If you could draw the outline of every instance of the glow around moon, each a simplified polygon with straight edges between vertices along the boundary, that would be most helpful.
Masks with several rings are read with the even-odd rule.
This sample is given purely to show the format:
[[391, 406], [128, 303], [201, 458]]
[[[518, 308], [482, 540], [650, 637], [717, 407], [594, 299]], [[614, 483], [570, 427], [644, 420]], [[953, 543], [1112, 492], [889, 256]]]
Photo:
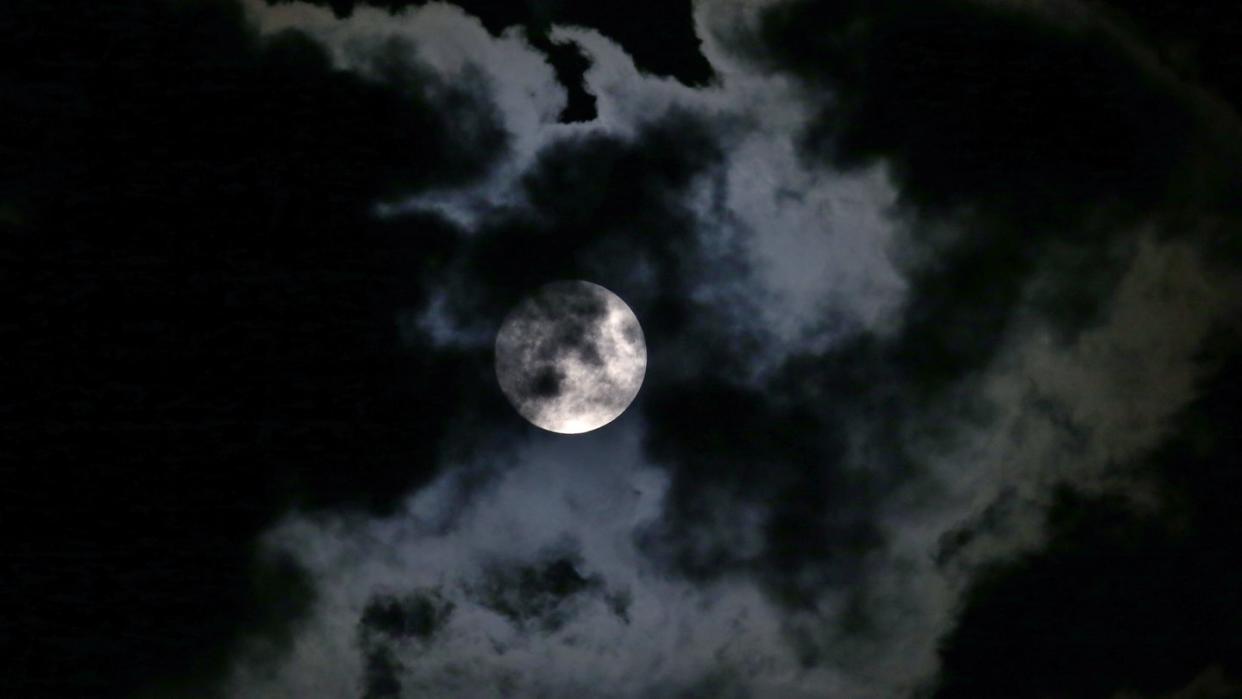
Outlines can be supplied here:
[[563, 434], [583, 433], [602, 427], [617, 418], [635, 398], [644, 378], [647, 358], [644, 336], [638, 320], [627, 304], [606, 288], [586, 281], [557, 281], [541, 287], [512, 310], [502, 323], [495, 344], [495, 369], [501, 389], [518, 412], [537, 427]]

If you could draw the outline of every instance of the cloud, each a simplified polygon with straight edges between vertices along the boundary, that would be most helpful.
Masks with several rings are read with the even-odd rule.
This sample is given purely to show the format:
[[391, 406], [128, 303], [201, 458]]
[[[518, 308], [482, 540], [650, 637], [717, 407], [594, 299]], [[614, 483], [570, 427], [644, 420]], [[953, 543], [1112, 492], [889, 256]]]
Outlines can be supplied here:
[[[361, 648], [351, 630], [361, 620], [370, 639], [379, 627], [399, 630], [385, 646], [392, 676], [405, 692], [487, 697], [512, 692], [565, 696], [586, 691], [602, 696], [671, 695], [739, 667], [769, 668], [789, 664], [781, 652], [779, 625], [764, 597], [742, 580], [701, 589], [651, 566], [634, 546], [632, 528], [658, 516], [667, 478], [644, 462], [641, 452], [641, 425], [636, 416], [624, 416], [619, 429], [572, 441], [540, 434], [506, 457], [505, 468], [462, 508], [457, 494], [471, 469], [458, 469], [411, 498], [406, 509], [391, 518], [366, 520], [332, 515], [292, 518], [269, 536], [269, 545], [295, 553], [313, 574], [321, 598], [290, 653], [276, 668], [243, 666], [228, 692], [232, 696], [352, 695], [373, 673], [366, 665], [375, 653], [367, 639]], [[393, 605], [389, 600], [412, 594], [416, 602]], [[403, 630], [432, 628], [422, 635]]]
[[[675, 386], [671, 392], [694, 392], [668, 414], [650, 406], [643, 412], [660, 430], [629, 413], [615, 429], [570, 442], [540, 434], [482, 463], [448, 469], [440, 481], [412, 496], [405, 510], [383, 520], [334, 515], [295, 516], [270, 535], [268, 546], [306, 564], [322, 596], [290, 655], [276, 666], [241, 667], [230, 696], [293, 696], [310, 691], [346, 694], [378, 674], [403, 692], [492, 697], [506, 691], [562, 696], [589, 690], [602, 696], [673, 696], [705, 686], [746, 696], [814, 696], [828, 686], [854, 696], [901, 696], [926, 686], [936, 671], [940, 638], [952, 628], [962, 595], [990, 565], [1036, 549], [1044, 540], [1043, 513], [1060, 483], [1111, 493], [1146, 478], [1140, 468], [1118, 469], [1161, 441], [1163, 428], [1193, 395], [1195, 350], [1229, 298], [1206, 280], [1189, 248], [1170, 249], [1148, 241], [1137, 250], [1102, 325], [1066, 346], [1033, 323], [998, 360], [948, 399], [977, 420], [945, 424], [938, 404], [889, 421], [901, 438], [880, 431], [886, 424], [845, 409], [832, 416], [851, 419], [817, 464], [801, 435], [826, 429], [821, 417], [752, 410], [749, 424], [713, 424], [693, 414], [696, 405], [726, 406], [722, 418], [736, 420], [761, 403], [757, 395], [707, 395], [700, 384]], [[388, 600], [431, 594], [436, 603], [412, 602], [391, 628], [425, 628], [436, 617], [435, 632], [375, 649], [357, 642], [350, 628], [393, 608]], [[1138, 311], [1158, 314], [1153, 327], [1182, 323], [1171, 344], [1139, 363], [1111, 361], [1114, 354], [1150, 348], [1149, 327], [1132, 321]], [[692, 412], [680, 423], [669, 419], [679, 410]], [[1150, 389], [1134, 395], [1129, 379]], [[742, 446], [726, 436], [748, 435]]]
[[[556, 99], [533, 111], [529, 97], [496, 98], [515, 149], [490, 179], [415, 196], [384, 212], [393, 218], [439, 212], [459, 226], [456, 250], [434, 276], [435, 302], [410, 310], [411, 332], [448, 351], [481, 350], [513, 299], [551, 278], [589, 278], [619, 292], [642, 318], [651, 344], [651, 372], [639, 401], [615, 427], [570, 443], [530, 435], [477, 461], [456, 462], [393, 517], [372, 519], [326, 513], [291, 516], [266, 542], [303, 562], [323, 595], [288, 656], [273, 666], [243, 658], [228, 689], [233, 696], [348, 692], [377, 681], [388, 694], [677, 696], [709, 691], [721, 696], [904, 696], [934, 688], [943, 645], [981, 574], [1047, 542], [1045, 514], [1063, 485], [1098, 493], [1120, 492], [1144, 508], [1154, 485], [1137, 463], [1164, 441], [1204, 375], [1195, 353], [1232, 310], [1226, 284], [1191, 242], [1166, 241], [1156, 210], [1163, 184], [1184, 159], [1181, 132], [1191, 122], [1182, 103], [1106, 41], [1003, 9], [937, 6], [910, 13], [859, 10], [858, 32], [837, 9], [804, 3], [738, 8], [703, 2], [695, 16], [718, 81], [700, 88], [641, 73], [623, 48], [591, 29], [552, 26], [549, 37], [574, 43], [591, 62], [583, 77], [598, 109], [592, 122], [560, 124]], [[562, 94], [542, 56], [513, 33], [488, 36], [466, 14], [433, 5], [390, 20], [363, 10], [344, 21], [294, 4], [276, 26], [305, 26], [322, 41], [366, 55], [389, 32], [413, 53], [450, 41], [459, 61], [488, 75], [500, 45], [520, 76], [505, 76], [534, 95]], [[432, 637], [361, 646], [352, 630], [374, 605], [429, 591], [448, 609]], [[997, 27], [1041, 59], [1037, 67], [989, 55], [986, 37]], [[842, 44], [773, 44], [813, 19], [841, 32]], [[944, 37], [921, 28], [936, 17], [958, 20], [967, 30]], [[1074, 90], [1089, 83], [1114, 88], [1119, 100], [1103, 104]], [[995, 88], [989, 102], [955, 77], [962, 71]], [[1138, 134], [1152, 142], [1132, 154], [1122, 146]], [[1070, 57], [1092, 58], [1085, 74], [1074, 74]], [[1133, 121], [1130, 106], [1168, 118]], [[428, 11], [437, 22], [435, 37], [419, 24]], [[903, 72], [913, 64], [926, 71], [927, 83]]]
[[[1, 50], [57, 57], [5, 85], [14, 107], [1, 116], [22, 181], [6, 189], [0, 209], [21, 219], [18, 333], [6, 334], [23, 409], [5, 405], [6, 461], [32, 484], [11, 486], [12, 548], [24, 563], [6, 594], [19, 632], [48, 656], [0, 679], [23, 690], [75, 682], [66, 695], [148, 684], [156, 696], [354, 697], [441, 696], [1004, 697], [1166, 695], [1238, 677], [1238, 463], [1231, 434], [1238, 414], [1235, 117], [1111, 15], [1073, 3], [698, 2], [618, 14], [584, 3], [463, 3], [333, 12], [307, 3], [92, 5], [78, 12], [20, 9], [49, 23]], [[516, 301], [550, 280], [588, 278], [618, 292], [642, 319], [651, 359], [644, 389], [626, 414], [606, 429], [569, 439], [537, 432], [514, 415], [495, 383], [491, 350], [497, 326]], [[577, 122], [565, 117], [585, 94], [595, 106]], [[243, 627], [255, 629], [227, 657], [222, 650]], [[262, 574], [251, 592], [255, 540]]]
[[[553, 23], [596, 28], [611, 40], [623, 43], [645, 73], [676, 78], [688, 85], [702, 85], [712, 78], [711, 67], [700, 52], [694, 29], [693, 6], [691, 2], [668, 3], [661, 0], [640, 0], [623, 5], [570, 3], [561, 1], [523, 0], [516, 2], [495, 2], [491, 0], [462, 0], [451, 4], [461, 8], [495, 35], [517, 28], [544, 51], [554, 50], [546, 35]], [[351, 0], [312, 0], [311, 4], [330, 7], [337, 18], [351, 17], [355, 12], [368, 12], [370, 7], [382, 7], [394, 14], [431, 4], [423, 0], [383, 0], [371, 3], [362, 3]], [[268, 4], [285, 4], [288, 0], [274, 0]]]
[[[900, 177], [904, 194], [920, 206], [999, 206], [1017, 212], [1033, 227], [1061, 224], [1087, 207], [1145, 201], [1165, 193], [1175, 167], [1185, 156], [1193, 120], [1185, 106], [1167, 96], [1168, 88], [1129, 57], [1112, 35], [1090, 19], [1069, 30], [1040, 14], [999, 4], [936, 2], [917, 6], [806, 1], [782, 4], [764, 15], [762, 55], [814, 85], [828, 87], [832, 96], [817, 123], [806, 131], [804, 144], [814, 153], [845, 165], [886, 156]], [[806, 25], [824, 26], [828, 36], [800, 31]]]
[[428, 291], [422, 272], [451, 239], [447, 225], [430, 221], [389, 225], [369, 215], [377, 197], [476, 178], [504, 152], [506, 140], [485, 90], [471, 79], [439, 81], [412, 59], [402, 66], [400, 91], [382, 79], [334, 70], [322, 47], [301, 35], [282, 35], [260, 43], [236, 4], [215, 2], [47, 5], [6, 3], [5, 71], [0, 81], [11, 98], [1, 117], [8, 171], [0, 198], [19, 212], [22, 226], [5, 237], [3, 257], [16, 262], [10, 281], [23, 291], [3, 331], [7, 362], [4, 408], [6, 550], [23, 557], [0, 598], [13, 631], [29, 639], [22, 661], [0, 673], [0, 694], [128, 696], [144, 685], [175, 679], [202, 685], [226, 660], [224, 648], [244, 629], [280, 636], [308, 595], [289, 564], [253, 571], [253, 542], [291, 503], [382, 508], [437, 470], [438, 435], [459, 413], [441, 411], [447, 400], [476, 404], [465, 413], [487, 414], [488, 405], [468, 382], [470, 356], [401, 352], [393, 317], [405, 305], [421, 305]]

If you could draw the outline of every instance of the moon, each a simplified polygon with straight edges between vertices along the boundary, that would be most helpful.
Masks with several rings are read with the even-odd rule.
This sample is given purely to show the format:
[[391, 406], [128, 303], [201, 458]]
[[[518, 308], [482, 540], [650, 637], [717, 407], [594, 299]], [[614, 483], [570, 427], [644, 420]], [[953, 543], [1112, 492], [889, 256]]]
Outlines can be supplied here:
[[647, 358], [645, 339], [637, 317], [623, 300], [604, 287], [584, 280], [548, 282], [522, 301], [504, 318], [495, 341], [495, 370], [500, 387], [517, 412], [537, 427], [560, 434], [577, 434], [595, 430], [613, 421], [633, 402], [644, 380]]

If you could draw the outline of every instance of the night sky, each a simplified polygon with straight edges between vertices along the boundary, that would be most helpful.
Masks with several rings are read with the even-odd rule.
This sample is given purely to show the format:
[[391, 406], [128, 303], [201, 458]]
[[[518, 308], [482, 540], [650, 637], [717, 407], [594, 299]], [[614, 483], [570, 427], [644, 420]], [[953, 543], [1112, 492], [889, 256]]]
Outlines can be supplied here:
[[[0, 275], [11, 310], [0, 316], [0, 696], [18, 699], [524, 699], [1236, 699], [1242, 696], [1242, 47], [1242, 6], [1234, 0], [666, 0], [82, 1], [4, 0], [0, 9]], [[641, 392], [616, 422], [584, 435], [551, 434], [528, 423], [509, 405], [494, 376], [493, 340], [508, 311], [547, 282], [580, 278], [624, 298], [641, 322], [649, 357]]]

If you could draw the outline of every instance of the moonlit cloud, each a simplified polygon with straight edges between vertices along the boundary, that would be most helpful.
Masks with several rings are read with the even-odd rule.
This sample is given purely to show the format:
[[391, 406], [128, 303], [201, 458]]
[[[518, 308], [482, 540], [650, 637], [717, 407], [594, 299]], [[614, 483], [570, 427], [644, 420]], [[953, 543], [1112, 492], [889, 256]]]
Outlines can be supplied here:
[[[617, 428], [575, 441], [540, 435], [497, 464], [463, 465], [417, 494], [394, 517], [370, 520], [347, 516], [293, 517], [269, 535], [267, 546], [292, 553], [311, 571], [321, 595], [313, 615], [302, 628], [291, 654], [275, 669], [242, 663], [229, 692], [234, 696], [352, 695], [365, 681], [364, 660], [358, 646], [358, 619], [375, 595], [430, 591], [453, 606], [442, 628], [425, 642], [395, 642], [392, 650], [400, 664], [398, 678], [407, 691], [473, 697], [497, 696], [504, 691], [567, 697], [584, 691], [600, 696], [670, 696], [744, 667], [761, 674], [760, 682], [812, 696], [817, 673], [803, 673], [783, 647], [780, 618], [755, 586], [742, 579], [701, 588], [650, 565], [635, 547], [633, 533], [659, 516], [668, 481], [641, 456], [641, 422], [623, 416]], [[556, 621], [504, 610], [487, 592], [488, 579], [508, 569], [539, 568], [561, 560], [570, 561], [576, 575], [593, 582], [580, 592], [549, 591], [546, 613], [557, 615]], [[478, 469], [500, 469], [495, 479], [469, 496], [462, 492]], [[529, 597], [541, 591], [530, 589], [514, 593]]]
[[[6, 569], [0, 618], [22, 645], [0, 677], [0, 695], [352, 699], [560, 697], [776, 699], [1226, 699], [1242, 685], [1242, 465], [1235, 435], [1242, 410], [1242, 83], [1235, 69], [1241, 9], [1228, 3], [1055, 0], [512, 0], [199, 0], [59, 5], [13, 0], [0, 13], [15, 26], [2, 82], [5, 177], [0, 206], [17, 312], [6, 318], [2, 481]], [[586, 280], [618, 294], [643, 327], [643, 377], [613, 377], [627, 404], [613, 422], [585, 434], [550, 434], [531, 424], [497, 377], [497, 334], [515, 305], [556, 280]], [[554, 347], [580, 353], [579, 379], [598, 372], [581, 341], [587, 309], [558, 310]], [[518, 388], [528, 398], [555, 394], [557, 375], [540, 373]]]
[[[910, 450], [928, 455], [929, 472], [886, 496], [877, 515], [889, 543], [864, 558], [864, 584], [822, 588], [812, 610], [791, 613], [773, 604], [756, 581], [741, 575], [702, 585], [678, 577], [645, 556], [635, 542], [663, 516], [668, 478], [642, 454], [643, 424], [636, 415], [578, 441], [542, 435], [482, 463], [453, 465], [440, 480], [410, 496], [405, 507], [391, 517], [372, 519], [355, 515], [293, 515], [266, 537], [265, 547], [292, 555], [309, 570], [319, 595], [313, 614], [299, 629], [294, 649], [274, 667], [243, 657], [228, 692], [235, 697], [349, 696], [367, 681], [366, 657], [359, 642], [363, 610], [381, 596], [432, 592], [452, 609], [442, 627], [430, 639], [392, 639], [393, 674], [406, 692], [486, 697], [508, 690], [550, 696], [672, 696], [713, 680], [757, 696], [818, 696], [827, 686], [856, 697], [901, 696], [924, 685], [937, 669], [936, 648], [974, 571], [1041, 542], [1041, 511], [1055, 484], [1068, 477], [1101, 488], [1131, 484], [1141, 476], [1115, 468], [1159, 441], [1161, 428], [1192, 395], [1194, 350], [1229, 300], [1207, 279], [1190, 249], [1166, 249], [1151, 241], [1141, 244], [1100, 328], [1068, 346], [1055, 343], [1035, 322], [1014, 335], [1012, 347], [955, 397], [1004, 408], [982, 423], [943, 424], [936, 409], [913, 417], [904, 436]], [[530, 619], [498, 607], [483, 591], [501, 570], [537, 571], [566, 560], [586, 589], [560, 594], [519, 587], [518, 596], [549, 595]], [[762, 547], [764, 513], [727, 500], [716, 503], [720, 531], [735, 547]], [[860, 423], [849, 466], [862, 469], [888, 436]], [[1153, 345], [1135, 313], [1155, 314], [1180, 331]], [[843, 627], [843, 617], [861, 612], [872, 620], [864, 633]], [[1144, 357], [1117, 365], [1110, 357], [1141, 349]], [[799, 659], [809, 652], [818, 658], [810, 669]], [[538, 615], [556, 615], [552, 626]]]
[[[1054, 254], [1032, 262], [1034, 273], [1019, 282], [1006, 322], [990, 328], [997, 349], [934, 396], [917, 398], [903, 367], [853, 366], [856, 348], [911, 342], [915, 367], [921, 353], [908, 300], [950, 247], [995, 225], [965, 210], [930, 216], [910, 207], [888, 161], [841, 169], [809, 157], [800, 135], [816, 123], [823, 105], [787, 76], [736, 50], [737, 33], [754, 30], [763, 4], [699, 3], [694, 17], [717, 80], [700, 88], [641, 72], [622, 47], [591, 28], [553, 27], [551, 38], [575, 43], [592, 62], [583, 79], [599, 110], [591, 123], [557, 124], [566, 97], [544, 57], [514, 29], [494, 37], [462, 9], [434, 3], [395, 14], [361, 8], [346, 20], [298, 3], [271, 8], [256, 1], [247, 6], [261, 31], [303, 30], [328, 47], [339, 68], [366, 74], [380, 47], [393, 46], [447, 82], [473, 70], [481, 75], [514, 145], [490, 174], [476, 181], [380, 203], [383, 216], [439, 215], [453, 222], [463, 239], [486, 239], [518, 217], [546, 218], [528, 185], [546, 154], [596, 136], [639, 144], [647, 127], [680, 113], [702, 124], [719, 153], [668, 206], [687, 213], [693, 243], [676, 249], [671, 262], [689, 270], [713, 270], [737, 262], [738, 274], [693, 274], [688, 298], [709, 312], [693, 322], [739, 344], [724, 348], [738, 374], [710, 379], [737, 382], [792, 415], [811, 415], [809, 462], [777, 453], [773, 463], [720, 463], [720, 471], [687, 475], [674, 450], [649, 449], [662, 439], [639, 406], [609, 428], [575, 441], [535, 435], [469, 462], [444, 464], [443, 476], [409, 496], [396, 514], [292, 513], [264, 538], [265, 549], [290, 555], [307, 570], [318, 594], [289, 651], [276, 658], [254, 650], [238, 657], [226, 691], [231, 696], [608, 696], [909, 697], [934, 685], [941, 646], [980, 570], [1043, 544], [1045, 512], [1058, 486], [1068, 481], [1097, 492], [1126, 492], [1139, 507], [1159, 507], [1142, 473], [1126, 467], [1161, 444], [1175, 416], [1193, 400], [1202, 371], [1195, 354], [1233, 306], [1226, 281], [1208, 268], [1193, 244], [1164, 241], [1150, 225], [1112, 253], [1119, 281], [1105, 291], [1098, 323], [1068, 338], [1039, 299], [1058, 270]], [[813, 473], [845, 473], [859, 497], [823, 492], [842, 531], [862, 532], [856, 549], [812, 552], [781, 569], [772, 532], [786, 489]], [[453, 296], [483, 284], [463, 265], [443, 270], [440, 291], [401, 322], [414, 337], [441, 348], [479, 350], [492, 341], [488, 329], [453, 312]], [[781, 378], [800, 361], [854, 394], [808, 396]], [[654, 297], [655, 274], [642, 256], [597, 254], [589, 264], [614, 265]], [[687, 574], [677, 557], [711, 561], [727, 549], [717, 573]], [[655, 337], [671, 358], [694, 356], [685, 339]], [[739, 486], [731, 468], [754, 469], [757, 491]], [[652, 380], [696, 378], [671, 365], [656, 369]], [[400, 621], [371, 628], [365, 620], [383, 612]]]

